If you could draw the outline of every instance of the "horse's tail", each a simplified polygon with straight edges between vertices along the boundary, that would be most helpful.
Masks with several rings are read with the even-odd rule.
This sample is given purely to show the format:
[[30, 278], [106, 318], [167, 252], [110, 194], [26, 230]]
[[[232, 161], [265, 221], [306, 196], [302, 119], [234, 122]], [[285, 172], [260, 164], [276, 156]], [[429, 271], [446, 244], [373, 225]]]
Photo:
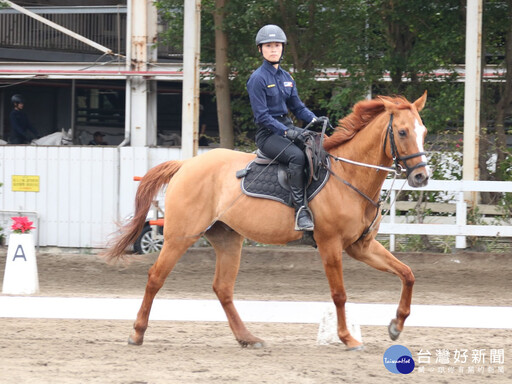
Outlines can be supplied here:
[[108, 261], [114, 261], [120, 259], [124, 256], [126, 248], [134, 243], [139, 235], [146, 221], [147, 214], [153, 200], [160, 189], [163, 185], [168, 184], [170, 180], [182, 165], [182, 161], [169, 161], [151, 168], [141, 180], [136, 194], [135, 203], [135, 210], [134, 217], [127, 223], [120, 228], [120, 234], [113, 240], [113, 244], [104, 254]]

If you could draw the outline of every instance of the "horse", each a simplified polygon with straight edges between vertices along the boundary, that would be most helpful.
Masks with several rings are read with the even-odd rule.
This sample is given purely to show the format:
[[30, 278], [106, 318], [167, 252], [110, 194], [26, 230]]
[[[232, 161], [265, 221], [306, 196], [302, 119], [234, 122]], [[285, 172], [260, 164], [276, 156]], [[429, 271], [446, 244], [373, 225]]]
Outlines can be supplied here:
[[55, 132], [51, 134], [42, 137], [38, 139], [32, 140], [31, 145], [69, 145], [73, 144], [72, 130], [70, 129], [66, 132], [63, 128], [61, 132]]
[[[379, 270], [393, 273], [401, 279], [402, 289], [397, 311], [388, 328], [390, 338], [396, 341], [404, 327], [404, 323], [410, 312], [414, 277], [412, 269], [397, 259], [375, 239], [381, 214], [379, 201], [382, 185], [393, 162], [407, 173], [408, 184], [415, 188], [426, 185], [430, 176], [423, 145], [427, 130], [419, 115], [425, 104], [426, 92], [412, 103], [401, 97], [381, 97], [356, 103], [351, 114], [340, 120], [332, 135], [324, 139], [323, 148], [334, 161], [330, 166], [331, 177], [320, 192], [313, 198], [309, 205], [314, 215], [315, 228], [313, 233], [329, 284], [331, 296], [336, 308], [338, 336], [349, 350], [363, 349], [363, 345], [350, 334], [345, 315], [346, 295], [342, 272], [342, 252]], [[140, 182], [136, 195], [134, 218], [121, 228], [112, 244], [104, 253], [108, 262], [118, 262], [126, 257], [125, 249], [136, 240], [146, 220], [146, 215], [153, 199], [162, 186], [166, 185], [163, 248], [149, 272], [143, 300], [127, 343], [141, 346], [147, 328], [150, 311], [155, 296], [178, 261], [188, 248], [204, 235], [217, 253], [213, 289], [224, 310], [235, 338], [242, 347], [263, 347], [265, 342], [249, 331], [238, 314], [233, 301], [234, 287], [240, 264], [242, 245], [245, 238], [262, 243], [283, 245], [302, 238], [304, 232], [294, 231], [294, 212], [291, 207], [273, 200], [251, 197], [241, 193], [240, 181], [234, 175], [255, 158], [255, 154], [219, 148], [183, 161], [167, 161], [150, 169]], [[375, 168], [360, 166], [337, 160], [347, 158], [354, 162], [367, 164]]]

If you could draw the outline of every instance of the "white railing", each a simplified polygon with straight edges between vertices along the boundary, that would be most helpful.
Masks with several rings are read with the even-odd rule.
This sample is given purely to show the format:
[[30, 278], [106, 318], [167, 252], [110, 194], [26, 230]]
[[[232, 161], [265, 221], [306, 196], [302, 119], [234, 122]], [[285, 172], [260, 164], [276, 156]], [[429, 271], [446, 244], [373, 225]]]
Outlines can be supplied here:
[[[390, 234], [390, 251], [395, 251], [395, 235], [421, 235], [452, 236], [456, 236], [456, 248], [461, 249], [466, 248], [466, 236], [503, 237], [512, 237], [512, 225], [467, 225], [467, 204], [464, 198], [464, 193], [475, 192], [512, 192], [512, 182], [492, 181], [453, 181], [431, 180], [426, 187], [420, 188], [413, 188], [408, 185], [406, 180], [398, 180], [393, 183], [392, 180], [386, 180], [382, 190], [387, 190], [391, 189], [390, 197], [391, 205], [389, 213], [389, 222], [381, 222], [379, 234]], [[420, 190], [450, 192], [456, 196], [455, 224], [434, 224], [396, 223], [395, 204], [395, 198], [397, 191], [409, 191]]]

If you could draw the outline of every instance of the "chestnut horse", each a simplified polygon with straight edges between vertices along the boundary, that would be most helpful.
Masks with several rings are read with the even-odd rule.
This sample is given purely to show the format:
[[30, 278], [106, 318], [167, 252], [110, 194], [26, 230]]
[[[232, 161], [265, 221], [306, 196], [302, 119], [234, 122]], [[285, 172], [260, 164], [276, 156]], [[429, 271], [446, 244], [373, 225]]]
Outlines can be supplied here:
[[[135, 241], [143, 226], [152, 201], [161, 187], [168, 184], [165, 199], [164, 243], [158, 258], [149, 271], [144, 297], [129, 339], [130, 344], [141, 345], [148, 325], [148, 319], [154, 298], [181, 256], [204, 234], [216, 252], [216, 264], [213, 288], [225, 312], [231, 329], [241, 346], [260, 347], [264, 344], [261, 339], [252, 335], [239, 316], [233, 301], [234, 287], [240, 264], [242, 244], [245, 238], [268, 244], [285, 244], [301, 238], [303, 233], [294, 230], [294, 212], [292, 208], [272, 200], [250, 197], [241, 193], [240, 180], [234, 175], [255, 158], [254, 154], [224, 149], [215, 149], [201, 155], [184, 161], [168, 161], [153, 168], [143, 177], [137, 190], [135, 214], [131, 222], [124, 226], [114, 244], [105, 255], [111, 260], [122, 258], [126, 248]], [[414, 277], [410, 268], [398, 260], [375, 239], [380, 218], [379, 199], [382, 185], [393, 162], [407, 170], [408, 184], [414, 187], [427, 185], [429, 174], [423, 147], [426, 130], [419, 115], [426, 102], [426, 93], [412, 104], [402, 97], [384, 97], [358, 102], [350, 115], [341, 120], [333, 134], [324, 140], [324, 147], [329, 155], [381, 167], [380, 170], [332, 160], [330, 179], [309, 205], [314, 215], [315, 229], [313, 235], [318, 247], [337, 312], [337, 331], [342, 342], [350, 349], [362, 349], [362, 344], [351, 336], [347, 328], [345, 313], [346, 296], [342, 272], [342, 252], [379, 270], [393, 273], [401, 279], [402, 289], [397, 312], [388, 329], [391, 338], [395, 340], [403, 329], [405, 319], [409, 316]]]

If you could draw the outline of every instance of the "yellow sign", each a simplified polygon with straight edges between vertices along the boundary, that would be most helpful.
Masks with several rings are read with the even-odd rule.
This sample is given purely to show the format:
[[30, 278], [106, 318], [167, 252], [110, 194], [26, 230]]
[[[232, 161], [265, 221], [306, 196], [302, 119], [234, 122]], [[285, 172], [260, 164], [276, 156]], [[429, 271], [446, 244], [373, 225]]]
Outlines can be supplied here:
[[12, 175], [12, 191], [17, 192], [17, 191], [22, 192], [39, 192], [40, 188], [40, 176], [24, 175]]

